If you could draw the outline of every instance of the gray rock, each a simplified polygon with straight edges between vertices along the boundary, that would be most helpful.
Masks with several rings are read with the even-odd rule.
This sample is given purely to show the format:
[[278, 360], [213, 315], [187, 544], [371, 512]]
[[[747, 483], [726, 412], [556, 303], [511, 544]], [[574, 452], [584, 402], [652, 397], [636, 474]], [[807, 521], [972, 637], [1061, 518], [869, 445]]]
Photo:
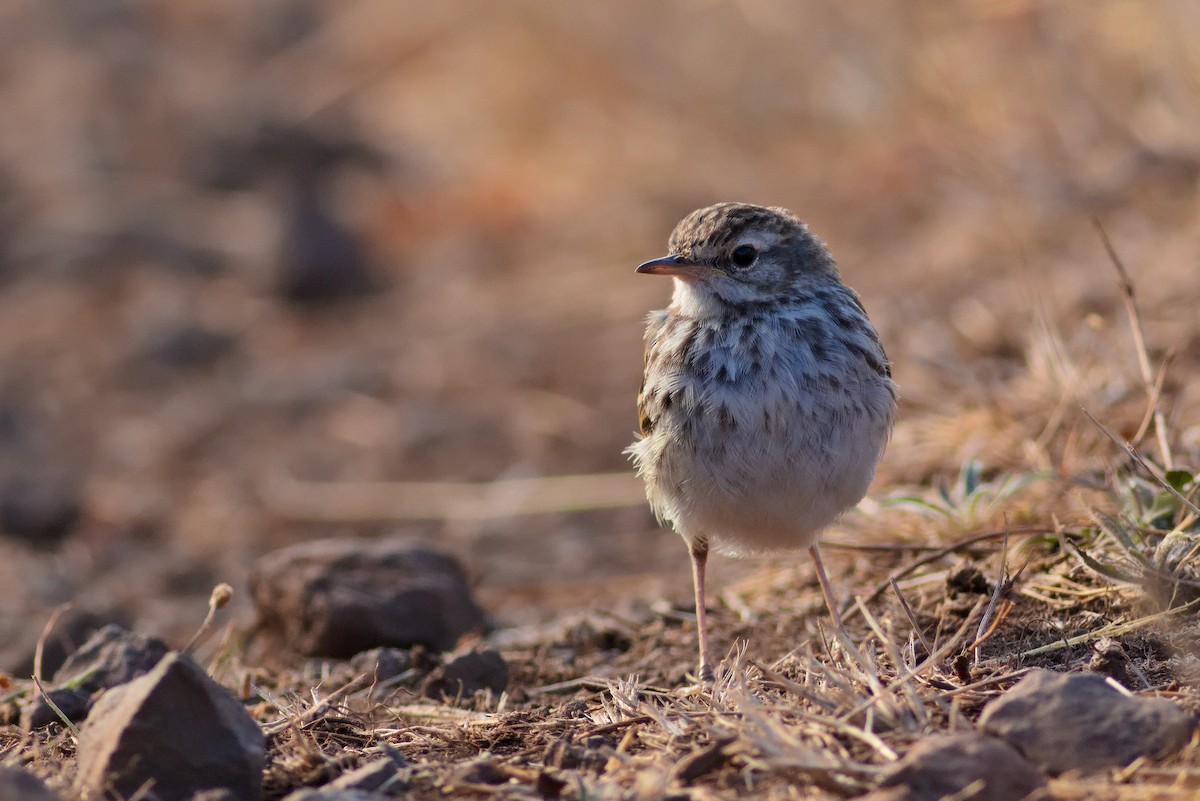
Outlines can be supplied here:
[[261, 778], [265, 757], [265, 738], [260, 728], [231, 693], [216, 683], [188, 656], [170, 652], [152, 671], [130, 682], [108, 690], [101, 696], [79, 734], [76, 789], [83, 797], [98, 798], [109, 792], [130, 798], [148, 781], [154, 794], [163, 801], [185, 801], [201, 790], [226, 787], [237, 800], [258, 801], [262, 794]]
[[1142, 756], [1164, 757], [1178, 750], [1189, 741], [1196, 726], [1195, 718], [1167, 699], [1130, 696], [1121, 692], [1100, 675], [1091, 673], [1058, 673], [1047, 670], [1037, 670], [1029, 674], [1004, 695], [987, 704], [978, 723], [984, 731], [1004, 738], [1053, 776], [1069, 771], [1091, 772], [1127, 765]]
[[78, 723], [85, 719], [92, 705], [91, 697], [87, 692], [68, 688], [49, 690], [45, 695], [38, 693], [32, 697], [22, 711], [20, 724], [23, 729], [31, 731], [56, 723], [61, 724], [60, 712], [69, 722]]
[[[76, 651], [93, 633], [107, 624], [126, 622], [124, 616], [109, 611], [99, 612], [71, 607], [60, 615], [54, 627], [44, 641], [42, 656], [42, 677], [53, 676], [70, 654]], [[0, 668], [18, 677], [33, 676], [35, 654], [41, 626], [31, 628], [28, 637], [13, 638], [17, 641], [0, 651]]]
[[228, 788], [217, 787], [207, 790], [200, 790], [197, 794], [192, 796], [192, 801], [238, 801], [238, 796], [230, 792]]
[[412, 666], [412, 659], [407, 651], [395, 648], [375, 648], [355, 655], [350, 661], [350, 666], [357, 671], [371, 674], [376, 682], [382, 683], [402, 674]]
[[354, 770], [346, 772], [326, 785], [322, 790], [355, 790], [378, 794], [382, 788], [400, 787], [401, 783], [395, 779], [403, 766], [394, 758], [384, 757], [367, 763]]
[[316, 789], [308, 788], [296, 791], [284, 797], [283, 801], [382, 801], [388, 797], [367, 791], [351, 789], [332, 789], [328, 787]]
[[975, 782], [983, 782], [978, 791], [968, 796], [973, 801], [1020, 801], [1046, 783], [1038, 769], [1007, 743], [992, 737], [970, 732], [957, 734], [933, 735], [917, 742], [883, 778], [880, 789], [863, 797], [861, 801], [934, 801], [960, 793]]
[[477, 691], [488, 689], [497, 694], [504, 691], [509, 679], [509, 667], [501, 655], [492, 649], [463, 654], [453, 658], [430, 674], [425, 686], [425, 695], [432, 698], [465, 696], [469, 697]]
[[107, 625], [92, 634], [80, 648], [70, 655], [54, 675], [55, 685], [70, 685], [90, 693], [122, 684], [148, 672], [158, 664], [169, 650], [166, 644], [158, 638], [134, 633], [115, 625]]
[[0, 487], [0, 532], [13, 538], [22, 540], [38, 549], [54, 549], [74, 530], [83, 513], [83, 501], [80, 482], [72, 477], [30, 474], [13, 478]]
[[259, 614], [260, 630], [281, 636], [284, 645], [304, 655], [344, 658], [378, 646], [407, 647], [419, 644], [438, 651], [451, 649], [463, 634], [484, 629], [487, 619], [474, 600], [463, 569], [453, 557], [410, 540], [395, 538], [381, 541], [341, 539], [310, 542], [276, 551], [261, 558], [251, 574], [251, 592]]
[[0, 801], [59, 801], [59, 797], [52, 791], [35, 775], [25, 770], [10, 766], [0, 766]]
[[192, 796], [191, 801], [237, 801], [237, 795], [226, 788], [213, 788], [211, 789], [203, 790], [196, 793]]

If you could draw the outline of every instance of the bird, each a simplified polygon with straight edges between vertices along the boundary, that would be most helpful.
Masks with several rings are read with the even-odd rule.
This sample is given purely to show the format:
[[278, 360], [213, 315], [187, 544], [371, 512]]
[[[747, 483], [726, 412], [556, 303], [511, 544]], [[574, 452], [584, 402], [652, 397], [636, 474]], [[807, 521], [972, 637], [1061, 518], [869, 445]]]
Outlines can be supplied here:
[[625, 451], [645, 483], [647, 499], [658, 520], [671, 526], [686, 542], [691, 558], [699, 656], [697, 679], [713, 682], [705, 602], [706, 565], [710, 549], [734, 556], [779, 554], [808, 548], [834, 625], [844, 631], [816, 542], [821, 532], [864, 497], [891, 433], [898, 397], [888, 357], [857, 293], [843, 282], [830, 250], [795, 214], [784, 208], [727, 202], [695, 210], [680, 221], [669, 237], [668, 255], [641, 263], [636, 273], [673, 278], [673, 296], [667, 309], [650, 313], [645, 332], [644, 374], [637, 401], [640, 435]]

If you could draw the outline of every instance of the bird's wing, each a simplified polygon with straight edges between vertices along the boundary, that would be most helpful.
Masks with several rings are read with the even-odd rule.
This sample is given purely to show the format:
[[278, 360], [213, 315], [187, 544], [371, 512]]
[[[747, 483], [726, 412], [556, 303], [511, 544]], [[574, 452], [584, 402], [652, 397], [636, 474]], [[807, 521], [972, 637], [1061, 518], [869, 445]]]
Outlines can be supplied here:
[[664, 310], [651, 312], [648, 316], [644, 337], [644, 366], [643, 379], [638, 393], [637, 406], [639, 421], [639, 431], [644, 436], [649, 436], [653, 430], [657, 419], [657, 404], [651, 404], [646, 391], [646, 375], [649, 371], [654, 348], [660, 334], [666, 323], [668, 316], [668, 312]]

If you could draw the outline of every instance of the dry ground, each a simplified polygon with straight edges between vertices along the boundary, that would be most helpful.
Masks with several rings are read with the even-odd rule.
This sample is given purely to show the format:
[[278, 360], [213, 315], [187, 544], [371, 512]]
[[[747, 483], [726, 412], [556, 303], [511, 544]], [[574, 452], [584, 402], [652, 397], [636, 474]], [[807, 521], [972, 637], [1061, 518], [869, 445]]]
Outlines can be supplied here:
[[[1162, 616], [1143, 590], [1091, 569], [1058, 538], [1073, 538], [1097, 566], [1137, 564], [1091, 516], [1098, 507], [1152, 532], [1125, 549], [1149, 552], [1167, 519], [1134, 500], [1171, 500], [1079, 407], [1160, 466], [1163, 452], [1143, 421], [1150, 405], [1118, 278], [1094, 223], [1099, 220], [1136, 282], [1156, 403], [1178, 467], [1200, 468], [1200, 264], [1199, 12], [1189, 2], [645, 3], [188, 3], [162, 2], [0, 6], [0, 264], [0, 468], [5, 481], [27, 477], [77, 490], [82, 516], [67, 540], [50, 549], [0, 541], [0, 638], [27, 650], [59, 603], [126, 614], [139, 629], [186, 642], [216, 581], [235, 585], [232, 632], [249, 620], [243, 581], [257, 554], [310, 536], [413, 533], [452, 550], [471, 568], [514, 676], [506, 696], [434, 704], [401, 685], [371, 695], [365, 688], [274, 740], [269, 797], [332, 775], [386, 742], [409, 758], [415, 797], [462, 793], [556, 796], [822, 797], [854, 794], [922, 732], [963, 726], [1028, 666], [1084, 667], [1105, 632], [1124, 646], [1136, 688], [1198, 709], [1195, 617], [1190, 607]], [[828, 537], [836, 586], [865, 602], [850, 624], [854, 648], [829, 638], [808, 564], [715, 561], [714, 629], [729, 669], [710, 696], [684, 679], [693, 659], [685, 551], [642, 507], [620, 451], [632, 436], [643, 313], [664, 303], [667, 286], [632, 274], [687, 210], [724, 198], [791, 206], [825, 237], [880, 328], [903, 395], [900, 420], [869, 500]], [[284, 169], [223, 190], [211, 179], [266, 123], [361, 143], [375, 156], [333, 174], [329, 203], [369, 250], [381, 292], [323, 309], [295, 309], [271, 292], [294, 178]], [[257, 709], [264, 722], [294, 716], [347, 680], [345, 666], [296, 663], [270, 671], [220, 637], [201, 650], [229, 686], [278, 699]], [[1194, 745], [1164, 764], [1052, 788], [1057, 798], [1192, 797], [1200, 758]], [[509, 483], [468, 505], [464, 483], [594, 473], [606, 499], [550, 493], [549, 510], [525, 515]], [[70, 734], [32, 742], [9, 732], [4, 752], [62, 779]], [[226, 344], [199, 361], [155, 355], [183, 328], [217, 335]], [[990, 594], [1007, 569], [1016, 581], [981, 629]], [[406, 482], [438, 483], [408, 505]]]

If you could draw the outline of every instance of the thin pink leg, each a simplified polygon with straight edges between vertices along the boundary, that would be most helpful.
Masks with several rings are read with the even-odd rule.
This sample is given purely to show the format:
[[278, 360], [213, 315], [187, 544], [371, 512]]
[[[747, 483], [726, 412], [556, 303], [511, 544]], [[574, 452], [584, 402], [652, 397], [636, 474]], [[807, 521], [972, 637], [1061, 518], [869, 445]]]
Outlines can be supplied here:
[[698, 679], [704, 683], [710, 683], [715, 679], [709, 656], [706, 607], [705, 602], [705, 576], [708, 551], [707, 543], [701, 539], [691, 544], [690, 550], [692, 562], [699, 654]]

